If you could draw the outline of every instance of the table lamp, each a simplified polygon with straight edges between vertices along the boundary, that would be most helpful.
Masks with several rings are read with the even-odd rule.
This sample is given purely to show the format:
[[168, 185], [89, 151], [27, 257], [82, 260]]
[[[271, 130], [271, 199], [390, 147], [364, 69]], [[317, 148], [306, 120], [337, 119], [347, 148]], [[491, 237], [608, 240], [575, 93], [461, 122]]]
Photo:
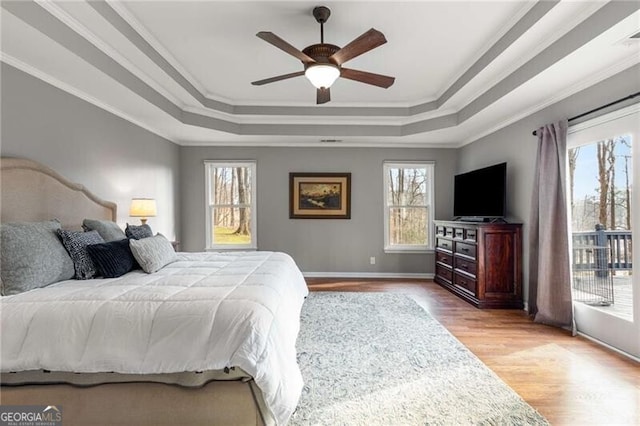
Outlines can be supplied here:
[[148, 217], [155, 217], [157, 213], [156, 204], [156, 200], [151, 198], [133, 198], [131, 202], [130, 211], [130, 217], [140, 217], [141, 222], [143, 225], [146, 224]]

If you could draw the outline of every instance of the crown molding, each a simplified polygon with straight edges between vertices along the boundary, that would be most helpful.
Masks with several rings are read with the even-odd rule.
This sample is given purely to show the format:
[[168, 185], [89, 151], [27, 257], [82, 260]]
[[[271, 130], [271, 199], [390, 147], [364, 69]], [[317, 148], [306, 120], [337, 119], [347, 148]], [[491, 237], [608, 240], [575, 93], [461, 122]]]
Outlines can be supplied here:
[[[267, 146], [280, 146], [272, 140], [282, 135], [287, 138], [296, 137], [308, 141], [310, 137], [362, 138], [390, 140], [412, 135], [414, 140], [421, 134], [456, 126], [481, 112], [498, 100], [558, 61], [551, 48], [566, 37], [575, 45], [588, 42], [602, 32], [605, 25], [631, 9], [630, 5], [619, 8], [602, 7], [603, 23], [593, 17], [579, 25], [589, 27], [589, 31], [579, 31], [573, 27], [564, 35], [495, 85], [483, 92], [482, 96], [458, 110], [438, 108], [435, 101], [407, 108], [395, 106], [385, 107], [338, 106], [312, 107], [228, 105], [222, 110], [205, 105], [201, 107], [185, 106], [150, 85], [147, 75], [140, 76], [130, 69], [132, 65], [51, 1], [39, 0], [38, 3], [5, 2], [2, 7], [36, 29], [33, 23], [45, 22], [39, 29], [41, 33], [57, 42], [135, 94], [186, 126], [193, 126], [229, 134], [229, 140], [246, 138], [237, 142], [207, 141], [207, 145], [230, 146], [263, 146], [262, 142], [250, 142], [252, 137], [263, 136]], [[51, 76], [4, 54], [3, 61], [21, 70], [177, 144], [188, 145], [192, 143], [175, 140], [144, 124], [124, 112], [64, 83]], [[611, 75], [616, 66], [609, 68], [542, 102], [535, 105], [456, 145], [463, 146], [556, 102]], [[172, 67], [170, 62], [138, 33], [132, 34], [126, 25], [131, 25], [114, 9], [110, 9], [113, 2], [101, 1], [91, 7], [110, 24], [117, 20], [118, 25], [113, 28], [124, 36], [123, 28], [135, 37], [140, 52], [153, 60], [141, 46], [140, 37], [159, 57]], [[433, 147], [438, 145], [425, 142], [405, 142], [381, 142], [381, 146], [426, 146]], [[331, 146], [380, 146], [369, 142], [352, 141]], [[316, 146], [311, 142], [285, 142], [283, 146]], [[165, 72], [168, 67], [160, 61], [155, 63]], [[527, 67], [532, 61], [537, 61], [536, 67]], [[174, 74], [166, 73], [178, 84]], [[627, 67], [639, 61], [636, 57]]]
[[415, 142], [397, 141], [376, 141], [373, 137], [368, 141], [321, 142], [318, 135], [316, 141], [300, 140], [296, 141], [268, 140], [250, 141], [242, 140], [230, 142], [231, 141], [209, 141], [205, 142], [189, 141], [180, 141], [179, 145], [187, 147], [201, 147], [205, 146], [222, 147], [285, 147], [324, 148], [331, 149], [354, 148], [369, 148], [392, 149], [400, 148], [415, 149], [455, 149], [457, 147], [447, 143], [437, 142], [423, 142], [419, 141]]
[[[438, 105], [441, 105], [463, 88], [464, 84], [448, 96], [447, 92], [453, 88], [470, 70], [484, 58], [488, 56], [491, 50], [529, 13], [537, 4], [536, 0], [531, 0], [521, 7], [520, 10], [509, 19], [496, 34], [487, 41], [468, 62], [467, 66], [463, 66], [458, 74], [453, 76], [434, 98]], [[484, 67], [467, 80], [466, 84], [470, 81], [486, 67]], [[551, 8], [560, 1], [559, 0], [547, 1], [548, 4], [552, 4]], [[466, 102], [462, 101], [463, 104], [471, 101], [471, 99]], [[448, 99], [442, 99], [445, 95]]]
[[[95, 0], [94, 4], [105, 3], [128, 24], [153, 50], [169, 64], [198, 91], [202, 99], [198, 100], [210, 109], [216, 109], [214, 105], [210, 105], [211, 102], [222, 103], [222, 108], [235, 114], [242, 114], [245, 109], [253, 112], [249, 115], [285, 115], [290, 116], [301, 115], [301, 105], [290, 104], [280, 105], [272, 103], [254, 102], [235, 104], [232, 100], [206, 92], [200, 82], [186, 72], [185, 68], [168, 51], [157, 39], [148, 32], [145, 28], [124, 6], [113, 0]], [[347, 104], [334, 107], [325, 107], [321, 110], [334, 109], [341, 109], [339, 115], [370, 115], [357, 112], [350, 113], [349, 110], [394, 109], [404, 112], [391, 115], [406, 115], [411, 116], [439, 109], [443, 94], [450, 90], [464, 75], [468, 71], [465, 71], [449, 85], [442, 90], [440, 95], [435, 97], [428, 97], [401, 104], [377, 104], [373, 107], [365, 107], [360, 104], [351, 105]], [[536, 2], [528, 1], [519, 11], [487, 45], [485, 49], [481, 50], [476, 60], [470, 61], [472, 65], [461, 69], [468, 70], [486, 55], [491, 49], [499, 41], [535, 7], [553, 8], [558, 1], [550, 2], [551, 6], [537, 6]], [[474, 78], [477, 73], [468, 78], [466, 82], [455, 90], [449, 97], [456, 93], [470, 81]], [[94, 9], [110, 22], [109, 16], [104, 15], [102, 10], [94, 5]], [[521, 29], [521, 33], [537, 22], [544, 14], [529, 23], [529, 27]], [[174, 78], [161, 65], [156, 63], [169, 77]], [[152, 60], [148, 53], [140, 50]], [[390, 115], [386, 112], [377, 115]], [[473, 100], [471, 97], [464, 105]], [[126, 34], [120, 32], [123, 36], [128, 38]], [[182, 84], [174, 79], [177, 84]], [[117, 26], [116, 30], [121, 31]], [[259, 109], [264, 110], [258, 113]]]
[[156, 91], [176, 105], [183, 108], [186, 105], [179, 99], [168, 89], [163, 86], [123, 56], [116, 50], [104, 42], [85, 26], [78, 21], [64, 10], [52, 0], [35, 0], [35, 2], [65, 25], [75, 32], [134, 75], [144, 81]]
[[179, 143], [169, 135], [153, 127], [149, 126], [126, 113], [66, 83], [50, 75], [3, 52], [0, 52], [0, 61], [43, 81], [58, 89], [63, 91], [106, 111], [154, 134], [177, 144]]
[[[158, 55], [162, 57], [186, 80], [203, 96], [214, 101], [231, 104], [232, 100], [214, 96], [213, 97], [205, 96], [206, 90], [201, 82], [190, 73], [186, 69], [169, 51], [158, 39], [151, 34], [127, 8], [122, 5], [120, 1], [108, 0], [91, 0], [96, 3], [101, 1], [113, 9], [142, 39], [148, 43], [150, 47], [154, 49]], [[99, 13], [101, 11], [95, 10]]]
[[[491, 87], [495, 86], [507, 78], [542, 52], [555, 42], [573, 29], [588, 17], [594, 14], [606, 3], [602, 1], [595, 1], [592, 3], [599, 6], [597, 7], [592, 6], [589, 10], [583, 10], [581, 14], [574, 15], [570, 21], [560, 29], [554, 32], [545, 34], [545, 37], [537, 44], [535, 49], [528, 51], [526, 55], [518, 56], [517, 60], [513, 62], [501, 72], [498, 73], [487, 82], [486, 86]], [[466, 105], [481, 96], [486, 90], [480, 88], [468, 96], [462, 103]]]
[[381, 116], [343, 115], [303, 115], [293, 116], [253, 114], [239, 115], [224, 113], [202, 107], [185, 107], [182, 111], [208, 117], [228, 121], [237, 124], [267, 124], [290, 125], [329, 125], [333, 124], [350, 125], [393, 125], [404, 126], [406, 125], [453, 114], [459, 112], [451, 108], [445, 108], [410, 116], [391, 116], [385, 115]]
[[551, 97], [547, 98], [543, 101], [523, 110], [507, 119], [502, 121], [480, 133], [474, 134], [472, 138], [469, 138], [461, 142], [457, 147], [462, 147], [491, 134], [505, 127], [561, 101], [604, 80], [614, 75], [640, 63], [640, 53], [634, 57], [626, 58], [611, 66], [604, 69], [597, 73], [592, 75], [587, 79], [585, 79], [576, 84], [571, 86]]

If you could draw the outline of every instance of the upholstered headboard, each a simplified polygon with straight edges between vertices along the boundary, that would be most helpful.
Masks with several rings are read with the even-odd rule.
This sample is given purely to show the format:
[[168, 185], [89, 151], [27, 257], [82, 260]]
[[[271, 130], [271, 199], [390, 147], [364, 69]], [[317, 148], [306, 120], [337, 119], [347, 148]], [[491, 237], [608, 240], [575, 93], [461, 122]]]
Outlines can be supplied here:
[[117, 207], [115, 203], [103, 200], [90, 192], [82, 185], [71, 182], [46, 166], [31, 160], [21, 158], [1, 157], [0, 162], [0, 222], [24, 222], [41, 221], [56, 218], [67, 228], [79, 228], [85, 218], [116, 220], [117, 214]]

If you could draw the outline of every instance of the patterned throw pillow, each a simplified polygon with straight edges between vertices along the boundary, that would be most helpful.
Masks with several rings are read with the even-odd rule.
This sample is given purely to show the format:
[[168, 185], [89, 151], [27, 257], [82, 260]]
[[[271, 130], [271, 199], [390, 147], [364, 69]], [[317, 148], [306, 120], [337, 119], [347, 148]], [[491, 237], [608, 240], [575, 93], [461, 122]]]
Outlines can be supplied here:
[[75, 272], [75, 278], [80, 280], [91, 279], [96, 275], [97, 271], [95, 266], [87, 250], [87, 246], [92, 244], [103, 243], [104, 240], [97, 231], [82, 232], [59, 229], [56, 231], [61, 238], [64, 246], [73, 260]]
[[88, 246], [87, 250], [99, 272], [105, 278], [116, 278], [123, 275], [132, 270], [140, 267], [133, 256], [130, 248], [128, 239], [108, 242]]
[[125, 230], [125, 234], [127, 238], [137, 240], [145, 238], [152, 237], [153, 233], [151, 227], [147, 224], [136, 226], [138, 225], [130, 225], [127, 223]]
[[130, 240], [130, 248], [135, 258], [145, 272], [152, 273], [157, 271], [168, 264], [177, 260], [177, 256], [170, 241], [165, 238], [161, 233], [155, 236], [138, 240]]
[[60, 223], [55, 220], [42, 222], [28, 223], [4, 223], [0, 225], [0, 262], [1, 266], [0, 271], [1, 294], [4, 296], [16, 294], [33, 289], [43, 287], [59, 281], [70, 279], [74, 276], [74, 269], [72, 260], [55, 232], [60, 228]]
[[89, 219], [84, 219], [82, 227], [85, 231], [89, 231], [96, 230], [104, 240], [105, 242], [114, 241], [120, 240], [126, 238], [125, 234], [122, 230], [115, 222], [107, 220]]

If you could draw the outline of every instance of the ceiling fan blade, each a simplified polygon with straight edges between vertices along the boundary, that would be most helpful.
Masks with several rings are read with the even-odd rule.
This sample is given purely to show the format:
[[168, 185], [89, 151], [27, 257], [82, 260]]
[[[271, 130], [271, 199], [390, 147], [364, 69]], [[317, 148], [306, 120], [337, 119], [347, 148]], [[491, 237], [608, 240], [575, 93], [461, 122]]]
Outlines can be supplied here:
[[325, 87], [317, 89], [317, 104], [322, 104], [326, 103], [330, 101], [330, 89], [328, 88], [323, 88]]
[[344, 78], [364, 83], [384, 88], [387, 88], [394, 84], [395, 78], [393, 77], [352, 69], [345, 68], [341, 68], [341, 77]]
[[276, 82], [282, 80], [296, 77], [304, 75], [306, 73], [303, 71], [298, 71], [300, 72], [296, 72], [277, 76], [253, 82], [250, 84], [258, 86], [270, 83]]
[[302, 61], [304, 63], [312, 63], [316, 62], [315, 60], [306, 54], [296, 48], [278, 36], [271, 32], [262, 31], [257, 33], [256, 36]]
[[341, 65], [349, 60], [354, 58], [383, 44], [387, 42], [385, 36], [379, 31], [372, 28], [351, 42], [329, 57], [329, 60], [339, 65]]

